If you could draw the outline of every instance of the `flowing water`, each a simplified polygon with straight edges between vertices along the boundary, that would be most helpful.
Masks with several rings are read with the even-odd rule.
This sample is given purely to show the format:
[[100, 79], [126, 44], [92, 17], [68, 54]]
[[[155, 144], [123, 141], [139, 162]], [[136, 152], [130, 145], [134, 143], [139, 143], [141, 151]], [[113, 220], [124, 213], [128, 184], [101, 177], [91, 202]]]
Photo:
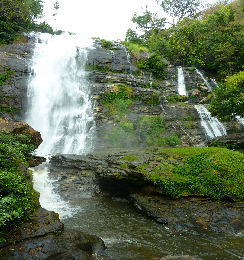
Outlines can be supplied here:
[[201, 120], [201, 124], [204, 129], [208, 139], [210, 139], [227, 134], [226, 130], [223, 124], [219, 122], [220, 121], [216, 118], [211, 116], [211, 114], [207, 109], [207, 108], [202, 105], [195, 105], [195, 107], [199, 115]]
[[92, 114], [92, 104], [89, 93], [89, 85], [87, 81], [87, 74], [84, 69], [87, 56], [87, 51], [91, 44], [87, 39], [80, 38], [74, 35], [72, 36], [62, 35], [53, 37], [47, 34], [41, 34], [38, 39], [39, 43], [36, 43], [36, 47], [31, 67], [34, 72], [29, 82], [28, 91], [29, 104], [30, 108], [25, 121], [42, 134], [43, 141], [36, 152], [40, 155], [45, 155], [61, 153], [73, 153], [78, 154], [85, 153], [91, 150], [92, 144], [92, 139], [95, 127]]
[[206, 79], [202, 73], [197, 69], [196, 70], [196, 71], [200, 76], [209, 90], [210, 91], [212, 91], [213, 90], [211, 85]]
[[[43, 207], [57, 212], [67, 228], [78, 230], [101, 237], [108, 248], [104, 252], [104, 257], [113, 260], [135, 260], [148, 259], [169, 254], [188, 254], [196, 257], [200, 260], [211, 260], [215, 259], [226, 260], [244, 259], [244, 241], [242, 237], [210, 233], [200, 235], [188, 233], [172, 233], [167, 227], [148, 218], [135, 209], [126, 201], [115, 199], [95, 197], [88, 191], [79, 191], [83, 194], [79, 199], [68, 202], [61, 198], [55, 191], [56, 181], [50, 179], [48, 162], [34, 169], [34, 188], [40, 192], [40, 202]], [[89, 86], [84, 68], [87, 52], [91, 46], [89, 42], [70, 36], [60, 36], [50, 37], [43, 34], [36, 45], [35, 54], [31, 66], [34, 74], [30, 77], [28, 94], [30, 101], [30, 109], [26, 120], [32, 127], [41, 132], [44, 141], [37, 151], [37, 155], [50, 155], [58, 153], [68, 153], [85, 154], [91, 150], [95, 126], [92, 115], [92, 104], [89, 93]]]
[[179, 67], [178, 70], [178, 91], [179, 95], [186, 96], [187, 96], [186, 88], [184, 80], [184, 76], [182, 67]]

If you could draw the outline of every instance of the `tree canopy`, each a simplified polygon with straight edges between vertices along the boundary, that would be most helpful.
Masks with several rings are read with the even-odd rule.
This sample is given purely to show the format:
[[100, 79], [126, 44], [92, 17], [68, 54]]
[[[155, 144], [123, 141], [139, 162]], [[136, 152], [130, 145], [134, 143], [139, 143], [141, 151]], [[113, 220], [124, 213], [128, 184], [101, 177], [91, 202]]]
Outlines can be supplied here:
[[5, 43], [9, 43], [13, 41], [18, 37], [18, 33], [25, 31], [34, 30], [38, 31], [39, 30], [44, 31], [53, 32], [52, 28], [47, 24], [45, 22], [39, 25], [35, 24], [35, 19], [42, 15], [43, 7], [42, 0], [1, 0], [0, 3], [0, 43], [4, 44]]
[[164, 11], [164, 12], [168, 14], [175, 19], [177, 18], [180, 20], [181, 20], [185, 17], [194, 17], [200, 9], [201, 5], [201, 1], [199, 0], [184, 0], [180, 1], [176, 0], [166, 0], [160, 1], [162, 0], [155, 0], [160, 4]]
[[139, 28], [144, 28], [143, 35], [139, 37], [135, 31], [128, 32], [127, 42], [131, 40], [147, 47], [149, 51], [167, 59], [172, 63], [181, 64], [187, 66], [192, 66], [199, 67], [208, 71], [215, 75], [214, 77], [220, 82], [219, 87], [213, 94], [212, 103], [210, 107], [213, 114], [226, 119], [237, 115], [244, 116], [244, 87], [243, 83], [244, 53], [244, 0], [222, 1], [209, 6], [199, 14], [199, 9], [201, 5], [201, 1], [172, 1], [166, 0], [162, 2], [158, 0], [164, 10], [173, 17], [177, 19], [177, 24], [168, 28], [164, 27], [166, 20], [157, 16], [158, 21], [163, 21], [159, 23], [156, 22], [152, 23], [154, 15], [147, 10], [142, 16], [134, 15], [133, 20]]

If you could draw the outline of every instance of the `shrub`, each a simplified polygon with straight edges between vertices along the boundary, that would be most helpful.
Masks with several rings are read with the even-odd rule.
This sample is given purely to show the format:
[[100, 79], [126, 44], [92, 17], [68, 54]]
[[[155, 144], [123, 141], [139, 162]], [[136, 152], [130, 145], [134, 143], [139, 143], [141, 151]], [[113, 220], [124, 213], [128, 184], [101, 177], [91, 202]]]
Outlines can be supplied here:
[[15, 223], [29, 216], [31, 212], [35, 210], [38, 205], [38, 198], [37, 194], [33, 189], [31, 180], [26, 178], [20, 170], [19, 166], [24, 164], [27, 165], [27, 159], [31, 156], [30, 153], [35, 149], [34, 145], [30, 144], [31, 140], [29, 136], [23, 135], [14, 135], [7, 131], [1, 131], [0, 134], [0, 227], [7, 224]]
[[237, 152], [223, 148], [207, 147], [202, 148], [198, 147], [184, 148], [165, 149], [160, 151], [164, 156], [160, 165], [157, 165], [154, 169], [149, 171], [151, 173], [146, 176], [160, 187], [164, 194], [173, 197], [178, 197], [184, 195], [203, 195], [215, 200], [225, 199], [228, 197], [233, 197], [240, 200], [244, 200], [244, 155], [238, 152]]
[[151, 55], [148, 60], [137, 61], [139, 62], [137, 64], [138, 68], [148, 70], [146, 71], [152, 72], [153, 76], [154, 76], [161, 79], [165, 78], [166, 71], [165, 70], [166, 64], [162, 61], [160, 56], [154, 53], [154, 54]]
[[125, 42], [123, 43], [128, 49], [128, 50], [132, 55], [135, 59], [138, 59], [140, 52], [146, 52], [148, 53], [149, 51], [145, 46], [138, 44], [130, 42]]
[[113, 42], [105, 40], [106, 39], [102, 39], [100, 40], [101, 42], [101, 46], [106, 49], [111, 49], [113, 46]]

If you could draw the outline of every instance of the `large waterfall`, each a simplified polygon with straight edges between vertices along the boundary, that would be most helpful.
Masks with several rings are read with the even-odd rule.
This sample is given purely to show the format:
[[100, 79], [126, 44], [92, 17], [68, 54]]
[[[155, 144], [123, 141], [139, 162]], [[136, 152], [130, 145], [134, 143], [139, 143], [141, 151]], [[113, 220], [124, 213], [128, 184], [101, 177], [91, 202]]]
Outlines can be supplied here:
[[[29, 80], [28, 89], [28, 94], [29, 108], [26, 119], [26, 122], [41, 133], [43, 141], [37, 150], [37, 155], [48, 156], [59, 153], [64, 154], [83, 154], [89, 152], [92, 148], [92, 143], [95, 127], [93, 117], [89, 86], [85, 69], [85, 65], [89, 48], [92, 48], [92, 40], [87, 40], [74, 35], [70, 35], [52, 36], [48, 34], [42, 34], [38, 36], [31, 65], [32, 75]], [[33, 177], [34, 187], [40, 194], [40, 203], [43, 208], [57, 212], [61, 219], [71, 216], [76, 209], [72, 207], [65, 201], [54, 191], [55, 180], [51, 180], [49, 176], [49, 164], [45, 163], [35, 168], [33, 172]]]
[[87, 51], [91, 44], [91, 40], [85, 40], [74, 35], [51, 36], [47, 34], [41, 34], [36, 45], [31, 67], [33, 74], [30, 79], [28, 88], [29, 110], [26, 120], [32, 127], [41, 133], [43, 141], [37, 151], [38, 155], [45, 155], [61, 153], [66, 153], [81, 154], [89, 151], [92, 147], [92, 138], [94, 130], [94, 125], [92, 113], [92, 104], [89, 93], [89, 85], [87, 79], [87, 74], [84, 69], [87, 57]]

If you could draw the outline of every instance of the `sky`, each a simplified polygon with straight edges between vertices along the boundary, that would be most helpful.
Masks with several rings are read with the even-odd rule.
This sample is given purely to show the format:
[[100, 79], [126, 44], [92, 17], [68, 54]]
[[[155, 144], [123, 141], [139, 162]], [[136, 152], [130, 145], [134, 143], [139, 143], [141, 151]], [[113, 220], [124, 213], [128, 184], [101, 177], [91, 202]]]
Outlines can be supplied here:
[[[142, 14], [144, 8], [148, 5], [150, 11], [161, 13], [163, 15], [161, 7], [157, 4], [156, 0], [70, 0], [44, 0], [44, 12], [46, 15], [44, 20], [48, 22], [54, 29], [72, 32], [79, 34], [82, 34], [87, 37], [99, 37], [108, 40], [124, 40], [127, 29], [130, 28], [135, 29], [135, 24], [133, 24], [131, 20], [134, 13]], [[57, 11], [53, 8], [53, 4], [58, 1], [60, 6], [55, 17], [51, 15]], [[205, 3], [212, 3], [217, 2], [214, 0], [206, 0]]]

